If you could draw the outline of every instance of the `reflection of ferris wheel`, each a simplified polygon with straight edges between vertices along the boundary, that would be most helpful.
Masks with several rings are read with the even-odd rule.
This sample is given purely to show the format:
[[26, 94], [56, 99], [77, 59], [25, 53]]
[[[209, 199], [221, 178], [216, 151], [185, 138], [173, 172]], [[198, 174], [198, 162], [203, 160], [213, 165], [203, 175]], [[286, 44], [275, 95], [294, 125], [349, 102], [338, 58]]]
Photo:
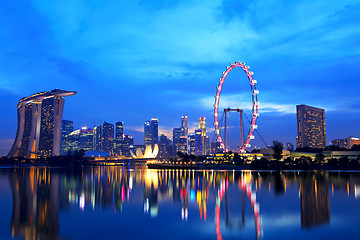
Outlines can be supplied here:
[[[219, 142], [221, 147], [225, 152], [229, 152], [229, 148], [227, 142], [228, 127], [227, 124], [228, 112], [238, 112], [240, 115], [240, 127], [241, 137], [240, 144], [238, 148], [238, 152], [244, 152], [246, 148], [251, 146], [250, 142], [254, 137], [254, 132], [257, 127], [256, 123], [258, 115], [258, 105], [259, 107], [258, 96], [259, 92], [256, 88], [257, 81], [253, 79], [253, 72], [249, 71], [250, 67], [241, 62], [235, 62], [231, 64], [223, 74], [220, 80], [215, 98], [214, 111], [214, 119], [215, 133], [217, 137], [217, 141]], [[248, 133], [246, 139], [244, 139], [243, 114], [247, 118], [243, 110], [238, 108], [225, 108], [223, 109], [225, 117], [225, 127], [220, 126], [219, 117], [219, 109], [222, 111], [220, 108], [220, 98], [221, 92], [223, 88], [224, 83], [229, 74], [233, 69], [238, 67], [241, 68], [245, 72], [250, 84], [250, 86], [252, 97], [251, 106], [252, 104], [252, 113], [251, 122], [249, 118], [250, 125]], [[224, 128], [224, 134], [222, 137], [219, 130]]]
[[[245, 183], [243, 181], [241, 185], [243, 194], [246, 193], [250, 201], [255, 221], [255, 229], [256, 239], [260, 239], [262, 235], [262, 231], [261, 224], [259, 209], [259, 204], [256, 200], [256, 195], [252, 190], [250, 185]], [[226, 181], [221, 182], [216, 201], [215, 216], [215, 221], [217, 240], [223, 240], [221, 232], [220, 221], [220, 207], [224, 196], [226, 192], [228, 187], [228, 182], [226, 178]], [[244, 198], [243, 200], [243, 205], [244, 203]]]

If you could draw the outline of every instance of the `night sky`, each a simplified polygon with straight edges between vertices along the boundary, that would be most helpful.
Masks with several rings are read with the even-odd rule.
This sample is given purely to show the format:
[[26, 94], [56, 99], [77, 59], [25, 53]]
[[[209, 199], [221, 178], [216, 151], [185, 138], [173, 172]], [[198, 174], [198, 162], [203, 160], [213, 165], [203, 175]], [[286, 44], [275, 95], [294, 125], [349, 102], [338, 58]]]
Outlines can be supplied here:
[[[19, 99], [34, 93], [56, 88], [78, 91], [77, 95], [66, 98], [63, 120], [73, 120], [76, 128], [98, 125], [105, 121], [112, 123], [123, 120], [125, 134], [133, 134], [136, 144], [143, 144], [143, 123], [155, 116], [159, 119], [160, 132], [172, 136], [172, 128], [180, 126], [181, 115], [188, 115], [190, 129], [194, 131], [199, 117], [207, 116], [207, 130], [213, 129], [212, 105], [219, 78], [229, 63], [236, 61], [246, 62], [255, 73], [254, 78], [258, 80], [260, 108], [259, 131], [269, 144], [274, 139], [295, 144], [296, 130], [296, 104], [305, 104], [326, 109], [327, 144], [333, 139], [360, 135], [360, 66], [360, 1], [305, 0], [293, 1], [281, 1], [261, 0], [257, 1], [223, 0], [199, 1], [195, 0], [167, 1], [132, 0], [82, 1], [59, 0], [49, 1], [36, 0], [32, 1], [21, 0], [17, 1], [1, 1], [0, 6], [0, 87], [0, 156], [8, 153], [16, 134], [17, 122], [16, 105]], [[259, 139], [252, 144], [264, 147]]]

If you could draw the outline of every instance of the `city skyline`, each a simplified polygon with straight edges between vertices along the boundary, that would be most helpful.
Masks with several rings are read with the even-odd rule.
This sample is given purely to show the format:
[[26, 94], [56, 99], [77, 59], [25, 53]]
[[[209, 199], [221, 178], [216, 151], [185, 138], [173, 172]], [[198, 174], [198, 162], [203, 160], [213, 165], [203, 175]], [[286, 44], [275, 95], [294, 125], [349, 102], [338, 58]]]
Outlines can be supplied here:
[[[358, 14], [360, 7], [356, 1], [328, 2], [325, 9], [323, 2], [297, 1], [289, 3], [242, 3], [238, 1], [199, 1], [195, 2], [175, 1], [171, 4], [161, 2], [151, 5], [141, 1], [123, 2], [109, 2], [101, 4], [82, 2], [73, 5], [64, 3], [66, 7], [59, 7], [60, 2], [49, 3], [28, 3], [18, 4], [11, 2], [2, 2], [2, 9], [12, 9], [0, 15], [4, 37], [2, 41], [5, 50], [0, 55], [0, 62], [3, 67], [0, 76], [0, 106], [5, 113], [0, 118], [0, 155], [7, 155], [16, 136], [16, 104], [19, 99], [39, 91], [57, 88], [75, 90], [79, 93], [67, 101], [63, 119], [73, 120], [75, 130], [85, 126], [92, 127], [104, 121], [114, 123], [119, 120], [125, 123], [124, 134], [131, 134], [138, 144], [142, 141], [144, 121], [155, 115], [159, 120], [159, 135], [163, 133], [170, 137], [173, 128], [179, 127], [178, 119], [183, 115], [188, 115], [189, 131], [196, 128], [198, 117], [207, 117], [207, 131], [213, 130], [213, 98], [220, 74], [231, 61], [244, 61], [250, 65], [258, 82], [260, 107], [259, 130], [269, 144], [274, 138], [284, 143], [291, 142], [295, 145], [296, 129], [296, 105], [304, 104], [326, 109], [327, 145], [334, 139], [340, 139], [360, 135], [360, 100], [357, 96], [359, 69], [359, 47], [355, 39], [360, 35]], [[259, 140], [255, 138], [254, 145], [263, 146]]]

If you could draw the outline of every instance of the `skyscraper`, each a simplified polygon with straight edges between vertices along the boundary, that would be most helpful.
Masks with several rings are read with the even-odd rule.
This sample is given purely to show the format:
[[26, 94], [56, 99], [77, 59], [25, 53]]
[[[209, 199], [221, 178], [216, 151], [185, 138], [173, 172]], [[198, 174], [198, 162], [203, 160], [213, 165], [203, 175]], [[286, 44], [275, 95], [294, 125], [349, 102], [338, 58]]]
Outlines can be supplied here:
[[188, 117], [185, 115], [181, 117], [181, 126], [184, 130], [185, 136], [188, 136]]
[[199, 120], [199, 130], [201, 130], [201, 139], [202, 137], [201, 142], [202, 146], [201, 147], [201, 153], [202, 155], [206, 155], [207, 153], [207, 144], [208, 146], [207, 141], [208, 143], [206, 136], [206, 124], [205, 122], [206, 118], [204, 117], [200, 117]]
[[195, 152], [194, 150], [195, 155], [203, 155], [203, 142], [202, 131], [200, 130], [195, 130], [195, 137], [194, 135], [195, 139], [194, 138], [195, 142]]
[[61, 153], [65, 153], [66, 144], [65, 140], [66, 136], [70, 134], [74, 130], [73, 125], [73, 121], [66, 120], [62, 120], [61, 132], [60, 151]]
[[150, 125], [150, 121], [147, 120], [144, 125], [144, 143], [145, 147], [147, 145], [151, 145], [151, 136]]
[[124, 135], [122, 149], [122, 154], [126, 156], [130, 156], [130, 148], [132, 148], [134, 144], [134, 140], [132, 136], [128, 135]]
[[106, 122], [104, 120], [103, 124], [102, 135], [102, 141], [103, 151], [112, 152], [113, 148], [114, 136], [114, 125]]
[[93, 133], [94, 131], [93, 135], [94, 139], [93, 137], [94, 145], [94, 150], [98, 151], [102, 151], [103, 150], [102, 145], [102, 126], [100, 125], [95, 127], [94, 126]]
[[151, 135], [151, 145], [157, 144], [158, 142], [158, 119], [156, 118], [152, 118], [150, 123]]
[[297, 145], [297, 148], [307, 147], [316, 148], [325, 148], [326, 144], [326, 138], [325, 115], [325, 110], [305, 105], [296, 105], [297, 113], [297, 130], [298, 132], [296, 141]]
[[180, 152], [185, 153], [187, 152], [187, 139], [185, 135], [185, 132], [183, 127], [179, 127], [181, 128], [174, 128], [173, 131], [173, 143], [175, 147], [176, 145], [176, 152]]
[[147, 120], [144, 125], [144, 145], [153, 145], [158, 143], [158, 119], [156, 118], [152, 118], [151, 121], [149, 121]]
[[188, 154], [192, 154], [195, 155], [195, 133], [190, 133], [188, 137]]
[[123, 122], [116, 122], [115, 139], [115, 152], [118, 154], [120, 154], [123, 140]]
[[166, 157], [168, 156], [167, 149], [168, 146], [171, 145], [171, 141], [163, 134], [161, 134], [159, 138], [159, 156], [162, 157]]
[[31, 96], [20, 99], [18, 106], [18, 127], [15, 141], [7, 157], [19, 157], [32, 158], [41, 157], [58, 156], [60, 151], [61, 125], [64, 105], [64, 101], [63, 97], [74, 95], [77, 92], [55, 89], [49, 92], [42, 92], [34, 94]]

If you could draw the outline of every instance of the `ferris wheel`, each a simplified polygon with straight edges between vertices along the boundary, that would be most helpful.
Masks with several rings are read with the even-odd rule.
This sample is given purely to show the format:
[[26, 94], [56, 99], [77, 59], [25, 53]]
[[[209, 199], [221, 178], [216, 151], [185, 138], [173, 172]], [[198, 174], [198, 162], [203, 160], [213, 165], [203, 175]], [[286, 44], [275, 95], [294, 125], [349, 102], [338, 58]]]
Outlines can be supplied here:
[[[215, 97], [214, 112], [214, 119], [215, 133], [218, 141], [221, 147], [225, 152], [229, 151], [227, 140], [228, 129], [227, 122], [227, 116], [229, 112], [237, 112], [240, 116], [240, 120], [241, 138], [238, 149], [238, 152], [244, 152], [246, 148], [251, 147], [250, 141], [255, 138], [254, 132], [257, 128], [256, 122], [259, 115], [258, 110], [259, 105], [258, 98], [259, 90], [256, 89], [256, 85], [257, 81], [253, 79], [253, 72], [248, 70], [250, 67], [246, 65], [242, 62], [235, 62], [231, 63], [223, 73], [218, 85], [217, 90]], [[230, 107], [222, 109], [220, 107], [220, 102], [221, 94], [225, 80], [226, 80], [230, 72], [236, 68], [241, 68], [246, 75], [250, 85], [251, 97], [251, 121], [249, 117], [248, 119], [250, 124], [247, 136], [245, 139], [243, 120], [244, 110], [239, 108], [232, 108]], [[225, 118], [225, 127], [220, 126], [219, 117], [219, 110], [224, 112]], [[224, 134], [221, 137], [220, 129], [223, 129]], [[246, 119], [248, 117], [245, 115]]]

